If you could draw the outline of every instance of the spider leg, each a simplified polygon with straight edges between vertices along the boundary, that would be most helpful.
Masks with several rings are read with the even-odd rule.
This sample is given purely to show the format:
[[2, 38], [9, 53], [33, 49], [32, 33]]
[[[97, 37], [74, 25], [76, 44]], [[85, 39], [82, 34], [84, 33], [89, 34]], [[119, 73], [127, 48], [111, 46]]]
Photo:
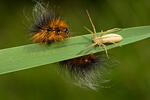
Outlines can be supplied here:
[[122, 30], [119, 28], [112, 28], [114, 29], [110, 29], [104, 32], [104, 34], [111, 32]]
[[96, 30], [95, 25], [94, 25], [90, 15], [87, 9], [86, 12], [90, 21], [91, 24], [93, 28], [94, 33], [96, 34]]
[[97, 38], [97, 37], [96, 33], [93, 32], [88, 28], [84, 26], [85, 29], [92, 34], [93, 34], [93, 37], [96, 38]]
[[80, 53], [96, 45], [98, 44], [96, 43], [94, 43], [90, 45], [84, 49], [80, 51]]
[[107, 49], [105, 45], [104, 44], [100, 44], [104, 47], [107, 58], [109, 58]]
[[118, 43], [112, 42], [114, 45], [121, 47]]
[[99, 36], [100, 38], [103, 34], [104, 33], [102, 29]]

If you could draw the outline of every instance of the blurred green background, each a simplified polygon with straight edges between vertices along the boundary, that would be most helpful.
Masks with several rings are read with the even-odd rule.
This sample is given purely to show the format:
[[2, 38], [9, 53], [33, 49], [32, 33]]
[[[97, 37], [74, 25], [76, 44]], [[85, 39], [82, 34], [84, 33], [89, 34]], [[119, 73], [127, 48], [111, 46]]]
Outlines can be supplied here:
[[[57, 64], [47, 65], [35, 68], [12, 73], [6, 74], [0, 76], [0, 100], [150, 100], [150, 52], [150, 39], [145, 39], [147, 40], [140, 41], [136, 43], [127, 45], [120, 48], [116, 48], [108, 51], [120, 62], [116, 68], [112, 69], [111, 73], [109, 76], [112, 80], [110, 84], [111, 88], [101, 88], [95, 91], [88, 89], [81, 88], [72, 84], [68, 78], [64, 77], [64, 75], [58, 72], [58, 68]], [[55, 6], [59, 9], [58, 10], [67, 22], [69, 25], [72, 32], [72, 36], [88, 33], [83, 28], [83, 26], [91, 27], [87, 16], [84, 9], [88, 9], [95, 24], [97, 31], [99, 31], [102, 29], [106, 30], [111, 28], [118, 27], [125, 28], [130, 27], [141, 26], [150, 24], [150, 0], [73, 0], [75, 1], [67, 0], [49, 0], [50, 5]], [[29, 36], [28, 27], [31, 25], [28, 25], [25, 17], [31, 18], [32, 9], [35, 3], [31, 0], [0, 0], [0, 49], [23, 45], [32, 43]]]

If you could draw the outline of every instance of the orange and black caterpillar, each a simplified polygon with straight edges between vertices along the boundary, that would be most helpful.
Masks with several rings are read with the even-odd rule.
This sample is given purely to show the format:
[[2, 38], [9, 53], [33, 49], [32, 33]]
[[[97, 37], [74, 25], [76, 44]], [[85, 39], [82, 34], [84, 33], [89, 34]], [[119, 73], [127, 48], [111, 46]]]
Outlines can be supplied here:
[[32, 27], [31, 31], [32, 35], [32, 39], [34, 43], [43, 43], [50, 44], [50, 43], [63, 40], [64, 38], [68, 38], [69, 37], [68, 33], [69, 34], [68, 26], [64, 20], [59, 16], [57, 15], [53, 12], [48, 9], [49, 8], [44, 7], [45, 5], [40, 4], [42, 3], [37, 2], [37, 4], [35, 5], [33, 13], [34, 13], [34, 25]]

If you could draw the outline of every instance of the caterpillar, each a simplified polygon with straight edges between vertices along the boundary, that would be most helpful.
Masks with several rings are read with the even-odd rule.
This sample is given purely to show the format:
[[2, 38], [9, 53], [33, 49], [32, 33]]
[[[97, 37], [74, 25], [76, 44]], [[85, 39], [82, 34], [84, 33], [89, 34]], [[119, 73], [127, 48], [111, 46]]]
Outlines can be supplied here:
[[59, 41], [64, 40], [64, 39], [69, 37], [69, 33], [68, 26], [64, 20], [60, 16], [55, 14], [55, 13], [48, 10], [48, 8], [46, 8], [40, 3], [38, 1], [34, 8], [34, 20], [35, 20], [33, 25], [31, 29], [32, 37], [33, 42], [35, 43], [39, 43], [52, 44], [50, 43]]

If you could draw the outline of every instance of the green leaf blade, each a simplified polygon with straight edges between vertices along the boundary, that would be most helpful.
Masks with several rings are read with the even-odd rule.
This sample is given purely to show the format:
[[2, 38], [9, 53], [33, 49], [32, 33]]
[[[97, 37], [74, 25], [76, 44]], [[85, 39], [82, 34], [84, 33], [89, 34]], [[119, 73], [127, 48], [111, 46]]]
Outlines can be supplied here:
[[[97, 47], [93, 47], [82, 53], [79, 52], [88, 46], [88, 45], [92, 44], [92, 35], [90, 34], [87, 35], [85, 35], [73, 37], [60, 42], [54, 43], [50, 45], [31, 44], [17, 47], [9, 48], [1, 50], [0, 51], [0, 74], [4, 74], [7, 73], [35, 67], [47, 64], [55, 63], [61, 61], [77, 57], [85, 55], [92, 53], [101, 52], [99, 51], [104, 51], [104, 49]], [[135, 27], [131, 28], [123, 29], [120, 31], [115, 32], [113, 33], [120, 34], [123, 38], [123, 40], [121, 42], [117, 43], [121, 46], [141, 40], [145, 39], [150, 37], [150, 26], [142, 26], [140, 27]], [[107, 49], [111, 49], [117, 46], [112, 44], [107, 46]]]

